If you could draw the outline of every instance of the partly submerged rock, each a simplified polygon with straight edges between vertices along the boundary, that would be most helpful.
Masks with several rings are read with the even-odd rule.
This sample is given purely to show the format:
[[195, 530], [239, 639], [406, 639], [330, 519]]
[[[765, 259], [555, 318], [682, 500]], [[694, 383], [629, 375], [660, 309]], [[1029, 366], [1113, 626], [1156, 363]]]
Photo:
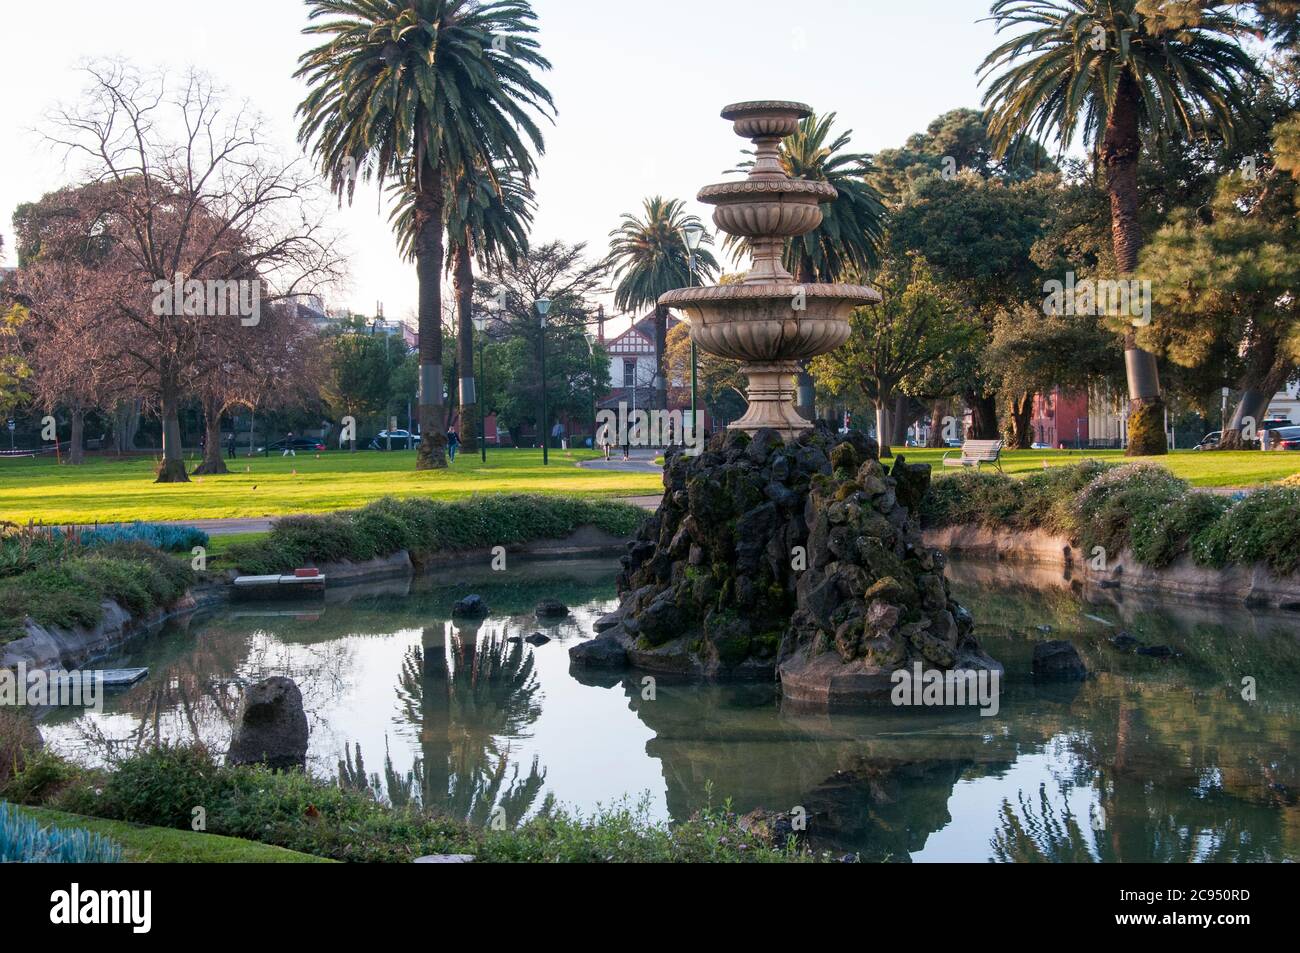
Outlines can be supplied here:
[[533, 633], [522, 640], [535, 647], [543, 646], [550, 643], [552, 639], [544, 634], [538, 633]]
[[245, 694], [236, 721], [236, 726], [227, 758], [230, 765], [264, 765], [277, 770], [305, 767], [309, 732], [301, 691], [293, 680], [285, 677], [272, 677], [250, 687]]
[[482, 619], [490, 615], [490, 609], [485, 600], [480, 595], [471, 595], [460, 600], [452, 607], [452, 618]]
[[1046, 680], [1086, 680], [1089, 675], [1089, 670], [1073, 644], [1067, 641], [1054, 641], [1035, 644], [1033, 662], [1033, 674], [1035, 678]]
[[550, 599], [539, 602], [535, 609], [535, 615], [539, 618], [560, 618], [566, 616], [570, 613], [570, 608], [564, 603], [558, 600]]

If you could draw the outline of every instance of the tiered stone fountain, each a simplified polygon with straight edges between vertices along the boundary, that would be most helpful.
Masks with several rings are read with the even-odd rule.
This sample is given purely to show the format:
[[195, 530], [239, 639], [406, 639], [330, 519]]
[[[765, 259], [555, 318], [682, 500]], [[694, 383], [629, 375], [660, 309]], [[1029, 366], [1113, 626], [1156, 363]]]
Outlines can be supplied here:
[[599, 637], [571, 649], [571, 660], [577, 669], [634, 669], [711, 679], [778, 678], [786, 698], [827, 706], [877, 700], [889, 694], [892, 674], [919, 664], [933, 670], [1001, 671], [973, 638], [973, 619], [949, 595], [940, 554], [925, 551], [916, 510], [929, 485], [930, 468], [898, 461], [890, 472], [879, 463], [876, 443], [860, 433], [840, 434], [802, 420], [792, 404], [798, 362], [832, 351], [849, 340], [851, 309], [880, 299], [874, 289], [859, 285], [798, 284], [781, 264], [785, 241], [816, 229], [837, 191], [826, 183], [792, 180], [780, 167], [780, 144], [812, 110], [799, 103], [768, 101], [733, 105], [722, 115], [757, 146], [757, 159], [747, 180], [706, 187], [699, 200], [716, 206], [714, 221], [725, 232], [749, 240], [754, 265], [742, 284], [671, 291], [660, 302], [687, 315], [695, 342], [707, 352], [742, 361], [749, 380], [749, 411], [728, 433], [714, 435], [702, 455], [667, 454], [664, 503], [643, 526], [624, 559], [619, 610], [599, 623]]
[[749, 411], [732, 429], [752, 434], [768, 428], [788, 436], [810, 429], [813, 424], [799, 416], [793, 405], [793, 378], [800, 362], [833, 351], [850, 338], [848, 315], [854, 308], [880, 299], [876, 289], [859, 285], [798, 284], [782, 263], [785, 242], [815, 230], [823, 220], [822, 204], [836, 200], [838, 192], [829, 183], [791, 179], [782, 168], [779, 149], [782, 139], [797, 132], [799, 121], [811, 114], [811, 107], [795, 102], [765, 101], [735, 104], [724, 109], [722, 117], [733, 122], [737, 134], [754, 142], [756, 157], [747, 180], [705, 186], [697, 198], [703, 203], [716, 206], [713, 218], [720, 231], [746, 239], [752, 250], [752, 268], [741, 284], [677, 290], [662, 296], [659, 304], [681, 311], [688, 318], [695, 343], [708, 353], [742, 361], [749, 380]]

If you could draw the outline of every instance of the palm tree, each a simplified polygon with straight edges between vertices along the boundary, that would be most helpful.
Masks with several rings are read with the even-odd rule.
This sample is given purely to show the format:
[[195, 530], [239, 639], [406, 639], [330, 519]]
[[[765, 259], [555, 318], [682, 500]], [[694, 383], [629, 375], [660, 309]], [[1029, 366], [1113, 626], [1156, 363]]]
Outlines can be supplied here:
[[[867, 179], [873, 171], [871, 155], [847, 152], [853, 130], [831, 137], [837, 113], [820, 116], [814, 113], [802, 121], [797, 132], [782, 141], [781, 160], [786, 173], [796, 179], [825, 182], [834, 186], [840, 194], [836, 200], [823, 206], [824, 219], [818, 229], [788, 243], [784, 264], [800, 283], [835, 282], [873, 269], [879, 264], [885, 212], [881, 194]], [[725, 244], [729, 250], [740, 246], [744, 240], [731, 237]], [[753, 163], [749, 161], [738, 166], [738, 170], [747, 170]]]
[[328, 38], [301, 58], [296, 77], [305, 79], [311, 89], [300, 107], [300, 141], [311, 149], [337, 195], [352, 199], [358, 179], [403, 179], [411, 190], [413, 246], [419, 280], [420, 382], [421, 470], [446, 467], [442, 369], [441, 299], [448, 179], [462, 168], [492, 168], [494, 161], [509, 164], [526, 180], [535, 172], [533, 151], [544, 151], [543, 136], [533, 114], [553, 115], [553, 99], [532, 73], [551, 68], [534, 39], [536, 16], [527, 0], [308, 0], [310, 24], [304, 32]]
[[[661, 384], [658, 398], [661, 404], [666, 400], [666, 371], [665, 362], [668, 309], [659, 304], [659, 298], [670, 291], [690, 286], [694, 282], [689, 268], [691, 255], [683, 234], [688, 226], [703, 227], [698, 216], [687, 214], [683, 201], [655, 196], [644, 200], [642, 217], [624, 212], [620, 226], [610, 233], [611, 243], [607, 264], [613, 269], [616, 280], [615, 301], [619, 308], [630, 311], [650, 306], [654, 308], [656, 369]], [[702, 247], [695, 254], [697, 277], [702, 280], [711, 279], [720, 267], [711, 252]], [[712, 244], [712, 236], [705, 232], [702, 244]]]
[[[461, 379], [462, 443], [467, 453], [477, 450], [477, 438], [471, 425], [479, 396], [474, 371], [474, 327], [473, 322], [474, 282], [473, 267], [475, 260], [485, 269], [517, 264], [529, 252], [528, 236], [536, 209], [530, 185], [514, 169], [461, 170], [450, 180], [447, 198], [448, 242], [447, 270], [451, 273], [457, 302], [458, 361]], [[414, 258], [415, 236], [413, 191], [399, 184], [394, 187], [396, 202], [391, 219], [399, 239], [399, 248], [404, 256]]]
[[[996, 0], [990, 11], [999, 31], [1025, 24], [1031, 29], [994, 48], [979, 69], [987, 80], [994, 70], [1004, 70], [991, 81], [984, 101], [990, 112], [990, 136], [1002, 156], [1026, 133], [1037, 138], [1052, 133], [1064, 149], [1080, 130], [1104, 170], [1111, 203], [1112, 240], [1116, 267], [1122, 275], [1136, 269], [1142, 238], [1138, 212], [1138, 166], [1143, 149], [1177, 137], [1214, 133], [1230, 141], [1246, 115], [1244, 82], [1261, 74], [1238, 40], [1248, 26], [1230, 13], [1206, 9], [1196, 24], [1166, 30], [1137, 10], [1139, 0]], [[1137, 347], [1134, 330], [1127, 330], [1125, 342], [1130, 384], [1130, 455], [1167, 453], [1158, 370], [1153, 355]]]

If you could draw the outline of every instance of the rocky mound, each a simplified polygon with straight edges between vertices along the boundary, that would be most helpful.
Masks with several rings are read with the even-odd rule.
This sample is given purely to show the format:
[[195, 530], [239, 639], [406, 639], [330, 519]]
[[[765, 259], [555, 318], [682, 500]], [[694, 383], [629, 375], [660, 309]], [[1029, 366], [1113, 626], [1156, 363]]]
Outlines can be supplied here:
[[571, 650], [572, 663], [577, 667], [625, 668], [714, 679], [779, 677], [786, 697], [822, 703], [854, 702], [888, 694], [891, 673], [919, 662], [929, 669], [1001, 669], [981, 651], [972, 635], [973, 619], [949, 596], [941, 554], [925, 551], [914, 511], [930, 485], [930, 467], [898, 460], [891, 473], [879, 463], [875, 442], [861, 434], [817, 429], [787, 441], [774, 431], [717, 434], [698, 458], [670, 452], [665, 469], [665, 499], [656, 514], [647, 520], [623, 560], [620, 609], [597, 626], [600, 636]]

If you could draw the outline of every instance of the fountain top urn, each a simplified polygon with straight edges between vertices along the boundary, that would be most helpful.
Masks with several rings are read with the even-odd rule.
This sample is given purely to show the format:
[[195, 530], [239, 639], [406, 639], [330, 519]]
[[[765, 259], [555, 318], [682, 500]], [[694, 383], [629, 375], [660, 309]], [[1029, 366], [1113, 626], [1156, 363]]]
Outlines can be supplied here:
[[746, 179], [708, 186], [697, 195], [700, 202], [715, 206], [713, 221], [722, 232], [745, 239], [752, 253], [752, 268], [739, 284], [675, 290], [661, 297], [660, 304], [683, 312], [689, 321], [694, 342], [708, 353], [745, 362], [743, 369], [749, 378], [749, 412], [731, 428], [752, 434], [767, 427], [792, 436], [813, 426], [795, 411], [793, 378], [800, 362], [834, 350], [849, 340], [849, 313], [856, 307], [880, 300], [879, 292], [869, 286], [798, 283], [782, 263], [786, 242], [815, 230], [823, 220], [822, 204], [834, 201], [839, 193], [830, 183], [792, 179], [781, 164], [780, 141], [798, 131], [800, 121], [813, 113], [810, 107], [797, 102], [770, 100], [734, 104], [723, 109], [722, 118], [732, 122], [737, 134], [754, 142], [756, 156]]

